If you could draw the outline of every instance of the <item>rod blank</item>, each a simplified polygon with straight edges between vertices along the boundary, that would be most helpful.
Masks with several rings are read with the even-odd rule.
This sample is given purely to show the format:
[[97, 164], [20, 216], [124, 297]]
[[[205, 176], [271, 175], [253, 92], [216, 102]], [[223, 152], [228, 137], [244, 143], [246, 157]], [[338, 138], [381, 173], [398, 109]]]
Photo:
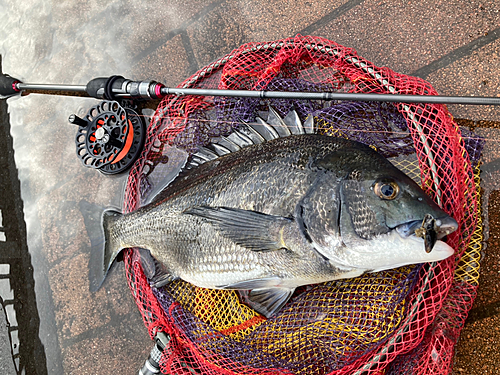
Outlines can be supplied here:
[[421, 95], [376, 94], [328, 92], [317, 93], [313, 92], [287, 92], [265, 91], [235, 90], [186, 89], [184, 88], [169, 88], [163, 87], [160, 92], [164, 95], [174, 94], [181, 95], [219, 96], [236, 97], [271, 98], [286, 99], [321, 100], [371, 101], [395, 102], [410, 103], [456, 104], [483, 105], [500, 105], [500, 97], [473, 97], [451, 96]]

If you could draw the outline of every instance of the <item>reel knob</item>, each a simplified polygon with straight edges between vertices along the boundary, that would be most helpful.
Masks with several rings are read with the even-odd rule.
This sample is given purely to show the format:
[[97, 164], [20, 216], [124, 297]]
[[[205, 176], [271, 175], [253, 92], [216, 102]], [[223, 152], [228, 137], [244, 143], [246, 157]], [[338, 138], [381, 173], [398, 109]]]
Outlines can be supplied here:
[[144, 123], [136, 112], [129, 108], [123, 108], [117, 101], [103, 101], [90, 109], [85, 117], [81, 118], [75, 115], [70, 115], [69, 122], [79, 126], [75, 139], [77, 154], [83, 165], [90, 168], [97, 169], [104, 174], [117, 174], [126, 171], [138, 157], [144, 145], [146, 129]]

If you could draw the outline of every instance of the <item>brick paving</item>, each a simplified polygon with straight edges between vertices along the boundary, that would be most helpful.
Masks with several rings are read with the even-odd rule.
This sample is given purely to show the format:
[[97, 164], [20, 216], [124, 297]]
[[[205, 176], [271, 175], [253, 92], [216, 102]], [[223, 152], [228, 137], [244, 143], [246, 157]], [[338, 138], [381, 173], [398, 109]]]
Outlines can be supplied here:
[[[53, 67], [69, 67], [73, 83], [82, 83], [96, 75], [121, 74], [133, 79], [154, 79], [174, 87], [198, 69], [246, 42], [270, 40], [294, 36], [298, 33], [322, 36], [357, 50], [360, 55], [378, 65], [426, 79], [443, 95], [499, 96], [500, 83], [500, 3], [496, 1], [418, 1], [394, 0], [244, 1], [217, 0], [212, 2], [163, 0], [148, 4], [112, 2], [102, 7], [92, 3], [86, 7], [75, 1], [66, 1], [35, 17], [43, 19], [42, 26], [54, 29], [54, 46], [30, 29], [36, 42], [30, 57], [33, 71], [22, 71], [25, 81], [47, 80], [55, 83], [64, 76], [60, 74], [42, 75]], [[70, 149], [55, 163], [44, 162], [45, 172], [56, 180], [50, 189], [42, 182], [31, 182], [31, 194], [37, 201], [43, 258], [50, 270], [46, 275], [54, 321], [46, 323], [58, 333], [51, 348], [55, 372], [82, 374], [107, 373], [119, 369], [124, 373], [135, 373], [146, 357], [152, 345], [128, 290], [122, 267], [118, 266], [104, 288], [95, 294], [88, 293], [86, 287], [88, 244], [78, 203], [82, 199], [105, 205], [107, 200], [95, 198], [110, 184], [91, 171], [83, 171]], [[499, 294], [480, 288], [479, 297], [457, 348], [455, 373], [496, 373], [495, 354], [499, 352], [499, 333], [488, 328], [498, 326]], [[450, 106], [453, 117], [470, 120], [486, 134], [500, 125], [500, 108], [463, 106]], [[35, 109], [23, 119], [28, 131], [35, 131], [38, 118], [51, 119], [61, 108], [54, 99], [32, 99], [28, 105]], [[84, 52], [93, 42], [86, 32], [71, 29], [68, 21], [58, 25], [58, 20], [70, 16], [86, 25], [98, 24], [104, 35], [95, 37], [104, 52], [89, 56]], [[482, 277], [483, 285], [490, 287], [498, 280], [500, 246], [496, 239], [488, 245], [485, 258], [487, 273]], [[58, 150], [72, 144], [72, 129], [47, 126], [45, 136], [51, 135], [51, 147]], [[85, 101], [66, 99], [64, 109], [86, 107]], [[15, 76], [15, 52], [11, 52], [9, 69], [4, 63], [4, 70]], [[487, 158], [492, 163], [499, 159], [494, 146]], [[73, 51], [71, 42], [81, 37], [81, 50]], [[500, 189], [493, 178], [488, 193]], [[105, 22], [108, 13], [116, 17], [109, 27]], [[73, 231], [60, 230], [69, 222], [74, 223]], [[489, 214], [497, 212], [495, 195]], [[65, 170], [64, 177], [50, 171]], [[90, 185], [82, 195], [81, 184]], [[118, 44], [125, 52], [113, 52]]]

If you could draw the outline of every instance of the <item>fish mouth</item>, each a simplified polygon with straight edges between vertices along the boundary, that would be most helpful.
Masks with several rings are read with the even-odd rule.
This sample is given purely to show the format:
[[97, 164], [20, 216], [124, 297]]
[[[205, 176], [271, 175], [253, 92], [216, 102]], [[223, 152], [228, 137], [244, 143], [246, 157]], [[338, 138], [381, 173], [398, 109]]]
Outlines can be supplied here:
[[434, 219], [431, 214], [426, 214], [423, 220], [415, 220], [400, 225], [395, 228], [401, 237], [406, 238], [411, 236], [424, 238], [424, 246], [427, 253], [431, 252], [436, 242], [442, 239], [447, 235], [454, 232], [458, 229], [458, 224], [455, 219], [449, 216], [442, 218]]

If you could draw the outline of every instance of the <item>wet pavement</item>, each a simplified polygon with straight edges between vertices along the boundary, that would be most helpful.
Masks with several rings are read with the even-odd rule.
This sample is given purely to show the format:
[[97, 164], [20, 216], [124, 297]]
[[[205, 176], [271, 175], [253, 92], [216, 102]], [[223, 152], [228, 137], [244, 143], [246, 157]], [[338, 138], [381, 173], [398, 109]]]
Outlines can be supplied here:
[[[118, 74], [133, 79], [152, 79], [174, 86], [208, 63], [246, 42], [272, 40], [293, 36], [298, 33], [321, 36], [357, 50], [360, 55], [379, 66], [386, 66], [398, 72], [425, 78], [442, 95], [498, 96], [500, 87], [500, 4], [496, 1], [379, 1], [375, 0], [323, 1], [166, 1], [144, 2], [118, 1], [26, 1], [0, 0], [3, 22], [0, 26], [0, 53], [3, 57], [3, 71], [26, 82], [84, 84], [94, 77]], [[31, 258], [38, 316], [40, 345], [44, 350], [46, 369], [39, 365], [35, 373], [65, 374], [136, 373], [149, 353], [152, 343], [128, 288], [122, 264], [115, 268], [107, 284], [97, 293], [88, 292], [88, 256], [89, 242], [79, 204], [83, 200], [97, 207], [120, 206], [124, 180], [106, 177], [82, 166], [75, 155], [74, 128], [66, 122], [70, 113], [82, 115], [97, 102], [92, 99], [32, 95], [8, 100], [14, 156], [20, 187], [18, 209], [23, 210], [26, 223], [25, 241]], [[455, 118], [468, 120], [487, 141], [483, 162], [484, 213], [489, 220], [489, 243], [485, 252], [478, 296], [457, 348], [455, 373], [479, 374], [498, 373], [500, 313], [499, 283], [500, 265], [500, 146], [500, 108], [491, 106], [477, 107], [456, 105], [448, 107]]]

